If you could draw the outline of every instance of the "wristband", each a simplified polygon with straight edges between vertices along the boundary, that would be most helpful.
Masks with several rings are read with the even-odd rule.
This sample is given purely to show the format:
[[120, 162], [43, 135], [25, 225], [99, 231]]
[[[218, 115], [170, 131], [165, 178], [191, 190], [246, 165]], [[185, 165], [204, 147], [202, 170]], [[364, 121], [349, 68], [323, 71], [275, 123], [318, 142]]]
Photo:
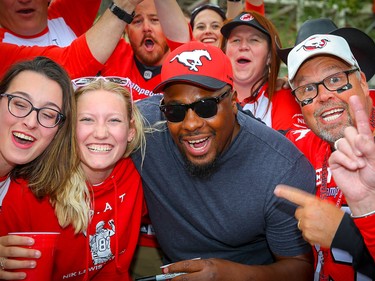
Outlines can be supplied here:
[[355, 219], [356, 218], [365, 218], [369, 216], [375, 215], [375, 210], [373, 211], [372, 211], [368, 213], [362, 215], [356, 216], [355, 216], [351, 214], [351, 217]]
[[229, 2], [241, 2], [243, 0], [226, 0]]
[[130, 24], [133, 20], [135, 14], [134, 10], [132, 14], [127, 13], [126, 11], [118, 7], [115, 3], [111, 2], [110, 7], [109, 5], [109, 10], [120, 19], [127, 23], [128, 24]]

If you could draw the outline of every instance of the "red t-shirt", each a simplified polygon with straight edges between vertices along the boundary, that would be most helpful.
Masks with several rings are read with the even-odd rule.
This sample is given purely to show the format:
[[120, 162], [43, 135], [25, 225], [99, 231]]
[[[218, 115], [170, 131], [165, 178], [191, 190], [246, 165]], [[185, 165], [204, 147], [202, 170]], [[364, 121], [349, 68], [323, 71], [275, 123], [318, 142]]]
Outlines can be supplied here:
[[18, 45], [32, 46], [36, 45], [41, 46], [56, 45], [62, 47], [68, 46], [73, 40], [87, 31], [91, 27], [95, 20], [101, 1], [95, 0], [82, 0], [78, 1], [74, 0], [53, 0], [48, 9], [48, 20], [46, 29], [40, 33], [33, 36], [22, 36], [14, 33], [4, 28], [0, 27], [0, 42], [10, 43]]
[[119, 76], [131, 79], [131, 85], [129, 85], [132, 90], [132, 94], [135, 101], [141, 99], [154, 95], [153, 89], [161, 82], [160, 71], [162, 66], [159, 66], [159, 74], [151, 77], [146, 75], [152, 73], [146, 71], [142, 74], [137, 67], [134, 56], [133, 50], [130, 44], [124, 40], [121, 40], [118, 45], [116, 49], [107, 62], [104, 67], [101, 71], [100, 74], [104, 76]]

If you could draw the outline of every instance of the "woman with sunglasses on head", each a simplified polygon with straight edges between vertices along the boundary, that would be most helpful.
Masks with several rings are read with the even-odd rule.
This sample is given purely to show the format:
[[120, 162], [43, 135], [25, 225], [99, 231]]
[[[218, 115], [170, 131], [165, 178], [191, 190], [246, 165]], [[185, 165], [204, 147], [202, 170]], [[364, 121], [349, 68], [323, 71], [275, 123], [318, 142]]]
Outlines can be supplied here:
[[[2, 232], [19, 231], [56, 231], [60, 233], [55, 253], [54, 270], [51, 280], [62, 280], [68, 276], [72, 277], [68, 280], [131, 280], [128, 271], [138, 239], [143, 205], [143, 194], [140, 176], [128, 155], [144, 145], [144, 139], [141, 114], [133, 104], [130, 92], [121, 86], [100, 78], [78, 89], [75, 95], [77, 107], [77, 113], [75, 127], [77, 147], [80, 163], [73, 173], [67, 185], [39, 201], [35, 197], [31, 192], [21, 186], [16, 190], [10, 190], [5, 200], [1, 216]], [[15, 198], [24, 203], [11, 204]], [[6, 263], [6, 270], [10, 269], [10, 258]], [[79, 259], [70, 258], [79, 256]]]
[[[71, 141], [72, 89], [69, 77], [61, 67], [47, 58], [38, 57], [33, 60], [18, 63], [10, 68], [0, 83], [0, 137], [0, 215], [3, 210], [2, 204], [6, 199], [7, 193], [16, 184], [15, 180], [23, 182], [27, 181], [35, 197], [43, 197], [47, 192], [55, 192], [65, 185], [70, 175], [71, 168], [74, 164], [71, 147]], [[31, 260], [18, 261], [14, 260], [9, 262], [3, 258], [13, 255], [26, 258], [39, 257], [41, 253], [31, 250], [27, 252], [22, 249], [12, 247], [6, 248], [2, 246], [23, 245], [29, 245], [34, 242], [28, 238], [12, 236], [14, 237], [0, 237], [0, 279], [20, 279], [25, 275], [21, 273], [8, 273], [3, 270], [4, 264], [13, 268], [29, 268], [35, 266], [35, 261]]]

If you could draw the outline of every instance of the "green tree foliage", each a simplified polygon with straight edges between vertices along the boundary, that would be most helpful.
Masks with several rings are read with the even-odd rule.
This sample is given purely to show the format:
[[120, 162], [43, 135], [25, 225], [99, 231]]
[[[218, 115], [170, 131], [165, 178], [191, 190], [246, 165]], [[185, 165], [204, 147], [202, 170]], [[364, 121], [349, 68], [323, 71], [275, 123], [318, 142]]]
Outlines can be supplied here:
[[363, 6], [364, 3], [372, 3], [372, 1], [370, 0], [327, 0], [326, 3], [328, 7], [332, 8], [336, 6], [340, 11], [346, 9], [354, 13], [358, 12]]

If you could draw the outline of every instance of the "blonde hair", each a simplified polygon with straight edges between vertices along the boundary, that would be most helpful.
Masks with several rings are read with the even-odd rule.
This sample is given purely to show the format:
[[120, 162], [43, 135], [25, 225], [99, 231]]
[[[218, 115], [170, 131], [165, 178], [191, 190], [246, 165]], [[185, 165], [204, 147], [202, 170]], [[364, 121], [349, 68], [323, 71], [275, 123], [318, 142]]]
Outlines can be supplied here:
[[[91, 195], [91, 190], [86, 181], [86, 177], [81, 167], [77, 167], [70, 178], [67, 188], [62, 189], [60, 193], [56, 197], [53, 203], [60, 226], [65, 227], [71, 224], [74, 228], [76, 233], [81, 232], [86, 230], [90, 221]], [[132, 141], [128, 143], [126, 150], [123, 156], [124, 158], [129, 157], [129, 155], [139, 149], [141, 149], [141, 154], [144, 155], [145, 143], [145, 137], [143, 127], [143, 118], [139, 110], [133, 103], [131, 93], [125, 88], [113, 82], [106, 81], [104, 77], [78, 89], [75, 93], [75, 102], [84, 94], [99, 90], [104, 90], [123, 97], [127, 106], [128, 119], [131, 127], [135, 128], [135, 134]]]

